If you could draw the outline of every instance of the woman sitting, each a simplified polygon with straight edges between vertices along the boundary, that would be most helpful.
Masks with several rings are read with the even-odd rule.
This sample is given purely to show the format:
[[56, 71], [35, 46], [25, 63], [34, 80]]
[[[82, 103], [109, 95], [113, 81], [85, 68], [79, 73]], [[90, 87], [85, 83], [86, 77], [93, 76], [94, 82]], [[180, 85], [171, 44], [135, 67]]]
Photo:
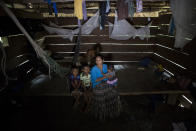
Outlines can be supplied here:
[[92, 112], [95, 116], [97, 118], [100, 120], [105, 120], [109, 118], [112, 118], [119, 115], [121, 106], [119, 97], [117, 92], [113, 88], [113, 87], [108, 85], [106, 81], [113, 76], [109, 75], [103, 75], [107, 73], [107, 65], [105, 64], [103, 64], [103, 58], [101, 55], [97, 55], [96, 58], [96, 65], [92, 68], [91, 73], [91, 79], [93, 90], [92, 108]]

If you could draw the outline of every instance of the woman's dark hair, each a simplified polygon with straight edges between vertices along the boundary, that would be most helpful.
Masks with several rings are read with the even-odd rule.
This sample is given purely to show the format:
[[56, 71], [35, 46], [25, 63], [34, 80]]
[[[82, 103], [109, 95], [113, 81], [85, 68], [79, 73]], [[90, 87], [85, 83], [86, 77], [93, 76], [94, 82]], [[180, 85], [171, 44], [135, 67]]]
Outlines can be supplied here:
[[98, 57], [102, 59], [103, 61], [104, 59], [104, 57], [100, 54], [98, 54], [94, 57], [97, 58]]

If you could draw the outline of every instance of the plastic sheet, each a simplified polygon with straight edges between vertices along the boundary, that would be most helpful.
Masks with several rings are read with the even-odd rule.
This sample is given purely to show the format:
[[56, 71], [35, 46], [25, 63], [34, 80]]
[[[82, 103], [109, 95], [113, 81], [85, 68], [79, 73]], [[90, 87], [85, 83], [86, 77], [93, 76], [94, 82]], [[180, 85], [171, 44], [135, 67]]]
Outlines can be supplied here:
[[133, 37], [135, 39], [136, 36], [140, 36], [139, 37], [142, 41], [145, 38], [149, 38], [150, 34], [150, 30], [149, 25], [150, 27], [151, 23], [144, 27], [137, 29], [136, 29], [128, 22], [124, 19], [122, 20], [117, 20], [117, 13], [115, 10], [115, 19], [114, 24], [113, 24], [109, 22], [109, 37], [113, 39], [120, 40], [127, 40]]

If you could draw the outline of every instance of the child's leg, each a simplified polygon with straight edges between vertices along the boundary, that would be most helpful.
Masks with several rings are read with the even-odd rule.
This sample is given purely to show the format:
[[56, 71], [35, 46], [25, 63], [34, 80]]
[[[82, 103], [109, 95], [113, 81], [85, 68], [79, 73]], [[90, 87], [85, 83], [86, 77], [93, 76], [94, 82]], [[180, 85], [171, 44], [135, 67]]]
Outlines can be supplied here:
[[84, 91], [84, 95], [85, 103], [88, 103], [88, 95], [87, 91]]
[[78, 105], [80, 102], [79, 103], [80, 97], [80, 93], [78, 91], [77, 95], [76, 99], [78, 100], [76, 100]]
[[87, 110], [88, 112], [90, 107], [92, 95], [91, 91], [88, 91], [88, 99], [86, 111]]

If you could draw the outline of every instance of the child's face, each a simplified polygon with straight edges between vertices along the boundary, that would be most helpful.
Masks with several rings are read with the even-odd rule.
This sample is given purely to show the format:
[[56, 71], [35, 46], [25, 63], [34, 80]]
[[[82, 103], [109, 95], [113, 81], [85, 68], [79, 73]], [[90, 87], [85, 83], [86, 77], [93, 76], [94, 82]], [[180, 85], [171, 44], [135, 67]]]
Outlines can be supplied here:
[[89, 67], [84, 67], [83, 72], [86, 74], [88, 74], [90, 71]]
[[112, 71], [112, 70], [108, 68], [108, 72], [111, 73]]
[[72, 72], [73, 75], [76, 76], [78, 75], [78, 69], [73, 69]]

